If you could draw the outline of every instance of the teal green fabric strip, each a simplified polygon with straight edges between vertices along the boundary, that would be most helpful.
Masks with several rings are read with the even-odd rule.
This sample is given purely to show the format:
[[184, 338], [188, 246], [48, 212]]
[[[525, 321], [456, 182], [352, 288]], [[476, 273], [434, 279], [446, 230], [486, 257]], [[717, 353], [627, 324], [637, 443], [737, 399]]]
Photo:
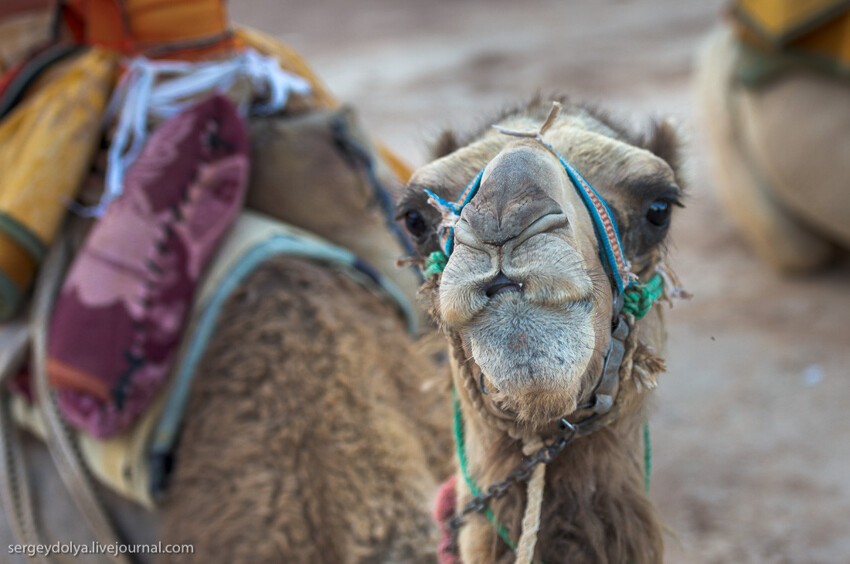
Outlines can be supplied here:
[[10, 320], [17, 312], [22, 304], [24, 296], [18, 287], [2, 272], [0, 272], [0, 322]]
[[836, 78], [846, 80], [850, 79], [850, 66], [839, 59], [801, 49], [789, 49], [780, 53], [765, 53], [740, 43], [734, 69], [735, 80], [747, 88], [756, 90], [767, 86], [787, 72], [803, 69], [813, 69]]
[[7, 235], [16, 241], [39, 263], [46, 257], [47, 248], [43, 242], [28, 227], [21, 223], [13, 217], [1, 211], [0, 212], [0, 230], [4, 231]]
[[754, 31], [765, 41], [777, 48], [782, 48], [797, 39], [829, 23], [850, 9], [850, 0], [836, 0], [797, 25], [798, 26], [787, 29], [783, 34], [776, 35], [765, 28], [746, 11], [739, 6], [733, 7], [732, 14]]

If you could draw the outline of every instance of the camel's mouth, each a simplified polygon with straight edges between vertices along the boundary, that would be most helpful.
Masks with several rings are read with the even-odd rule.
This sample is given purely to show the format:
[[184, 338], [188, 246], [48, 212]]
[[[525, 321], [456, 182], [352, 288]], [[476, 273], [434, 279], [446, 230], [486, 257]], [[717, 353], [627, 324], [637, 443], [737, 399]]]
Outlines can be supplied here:
[[478, 385], [487, 392], [489, 401], [503, 411], [515, 414], [518, 420], [529, 421], [551, 420], [574, 410], [583, 386], [583, 379], [596, 349], [595, 314], [592, 301], [589, 297], [560, 304], [556, 307], [540, 305], [527, 300], [519, 289], [511, 289], [496, 294], [485, 309], [463, 332], [464, 341], [481, 371]]
[[507, 277], [502, 271], [499, 271], [498, 275], [485, 286], [484, 291], [486, 298], [493, 298], [498, 295], [512, 293], [521, 293], [523, 289], [523, 284], [520, 282], [516, 282]]
[[557, 225], [554, 231], [548, 231], [492, 249], [469, 246], [461, 238], [442, 276], [439, 291], [441, 320], [446, 328], [462, 336], [466, 349], [485, 376], [485, 382], [491, 391], [489, 397], [499, 409], [516, 414], [516, 419], [525, 423], [551, 421], [573, 411], [584, 388], [584, 375], [610, 324], [609, 306], [600, 302], [600, 293], [593, 281], [605, 276], [600, 267], [588, 268], [565, 227]]

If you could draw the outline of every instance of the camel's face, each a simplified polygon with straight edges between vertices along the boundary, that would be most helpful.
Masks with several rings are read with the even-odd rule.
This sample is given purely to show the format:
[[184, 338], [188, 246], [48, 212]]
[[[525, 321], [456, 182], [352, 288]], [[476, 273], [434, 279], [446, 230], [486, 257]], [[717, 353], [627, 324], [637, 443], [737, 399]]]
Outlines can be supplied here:
[[[589, 214], [558, 159], [537, 141], [520, 140], [493, 133], [479, 141], [415, 172], [401, 210], [424, 255], [434, 250], [435, 230], [441, 218], [420, 194], [425, 186], [448, 199], [455, 199], [478, 169], [485, 168], [479, 192], [464, 208], [455, 226], [455, 246], [437, 286], [431, 294], [432, 308], [443, 327], [460, 338], [465, 349], [485, 375], [481, 382], [499, 407], [514, 412], [520, 420], [539, 424], [570, 413], [590, 390], [610, 340], [612, 313], [612, 288], [599, 257], [599, 246]], [[645, 253], [661, 242], [667, 230], [667, 218], [662, 216], [678, 196], [672, 169], [660, 158], [647, 151], [568, 123], [549, 132], [545, 138], [592, 182], [613, 208], [618, 219], [631, 230], [628, 239]]]

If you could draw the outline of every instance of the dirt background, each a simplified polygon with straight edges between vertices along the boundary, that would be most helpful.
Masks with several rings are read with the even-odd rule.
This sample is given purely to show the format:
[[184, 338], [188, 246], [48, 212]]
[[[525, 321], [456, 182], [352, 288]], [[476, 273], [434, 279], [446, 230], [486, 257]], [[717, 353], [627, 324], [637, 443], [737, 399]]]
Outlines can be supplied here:
[[719, 207], [697, 125], [690, 82], [694, 57], [704, 36], [717, 23], [723, 2], [670, 0], [500, 1], [468, 0], [384, 0], [284, 2], [277, 0], [232, 0], [233, 18], [272, 33], [297, 47], [339, 97], [357, 107], [371, 130], [416, 166], [425, 163], [427, 146], [446, 126], [462, 130], [482, 122], [487, 116], [536, 92], [564, 92], [607, 108], [636, 124], [650, 116], [673, 116], [688, 140], [690, 194], [686, 209], [675, 218], [672, 264], [695, 297], [670, 311], [669, 371], [660, 384], [652, 427], [654, 455], [652, 494], [672, 532], [667, 543], [668, 562], [850, 562], [850, 421], [846, 409], [850, 396], [850, 260], [817, 277], [786, 279], [755, 260]]

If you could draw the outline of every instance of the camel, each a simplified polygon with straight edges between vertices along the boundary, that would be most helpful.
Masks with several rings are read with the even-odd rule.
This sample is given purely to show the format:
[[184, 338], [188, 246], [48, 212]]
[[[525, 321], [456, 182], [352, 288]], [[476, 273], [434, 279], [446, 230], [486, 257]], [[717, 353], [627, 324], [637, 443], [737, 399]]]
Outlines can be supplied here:
[[[193, 389], [174, 476], [161, 519], [164, 542], [191, 543], [198, 547], [188, 560], [219, 562], [432, 562], [436, 546], [430, 508], [438, 480], [446, 475], [449, 456], [448, 408], [437, 386], [423, 393], [421, 376], [440, 367], [411, 339], [393, 304], [337, 270], [300, 258], [280, 258], [263, 265], [235, 292], [219, 318], [218, 330], [199, 369], [203, 375]], [[294, 179], [291, 175], [255, 178], [250, 195], [278, 193], [279, 215], [334, 240], [344, 236], [349, 246], [412, 293], [412, 274], [394, 268], [395, 259], [405, 252], [389, 229], [375, 194], [369, 193], [361, 176], [332, 170], [336, 167], [355, 167], [341, 148], [336, 154], [324, 154], [302, 129], [298, 145], [322, 163], [332, 178], [352, 178], [348, 185]], [[255, 122], [251, 131], [257, 158], [292, 156], [274, 119]], [[255, 185], [264, 181], [279, 189], [271, 191]], [[313, 219], [320, 208], [323, 221]]]
[[[439, 481], [450, 473], [449, 407], [439, 386], [424, 390], [424, 376], [441, 370], [427, 344], [414, 342], [396, 305], [367, 281], [355, 279], [343, 269], [304, 257], [280, 256], [258, 266], [228, 298], [195, 377], [166, 498], [155, 512], [147, 513], [104, 491], [110, 513], [124, 530], [126, 541], [193, 545], [192, 554], [159, 556], [158, 562], [433, 562], [438, 542], [436, 525], [431, 518], [431, 506]], [[351, 158], [339, 135], [340, 122], [350, 130], [344, 137], [360, 148], [369, 148], [348, 110], [328, 110], [293, 117], [257, 119], [251, 126], [257, 161], [262, 163], [253, 178], [247, 202], [269, 199], [267, 211], [319, 234], [336, 240], [344, 233], [348, 247], [395, 281], [412, 300], [419, 283], [411, 272], [385, 266], [406, 253], [381, 210], [380, 191], [373, 191], [360, 161]], [[39, 495], [47, 541], [89, 540], [68, 535], [80, 519], [56, 493], [48, 498]], [[39, 492], [57, 491], [57, 477], [46, 466], [32, 467]], [[45, 464], [42, 445], [27, 441], [28, 458]], [[321, 176], [305, 174], [321, 165]], [[304, 153], [294, 156], [293, 140]], [[386, 169], [375, 173], [388, 182]], [[321, 201], [321, 216], [312, 213]]]
[[850, 213], [850, 192], [847, 188], [847, 179], [850, 175], [850, 139], [847, 134], [850, 123], [850, 107], [846, 102], [850, 87], [845, 79], [827, 74], [816, 68], [797, 67], [786, 70], [769, 82], [754, 88], [739, 80], [738, 69], [743, 47], [729, 29], [715, 31], [706, 42], [699, 58], [696, 79], [696, 91], [713, 163], [713, 170], [721, 202], [748, 242], [762, 259], [778, 270], [786, 272], [807, 272], [826, 266], [836, 258], [838, 249], [850, 249], [850, 228], [846, 220]]
[[[488, 123], [496, 125], [462, 139], [447, 133], [440, 143], [439, 158], [414, 172], [398, 207], [430, 276], [421, 292], [450, 346], [452, 380], [458, 405], [455, 433], [459, 443], [454, 505], [449, 528], [458, 535], [441, 561], [471, 563], [516, 562], [659, 562], [662, 558], [662, 526], [645, 490], [644, 445], [642, 433], [657, 372], [663, 371], [664, 324], [660, 308], [653, 307], [645, 317], [625, 315], [616, 327], [629, 326], [621, 368], [612, 345], [612, 311], [615, 320], [613, 276], [601, 259], [601, 244], [589, 211], [567, 171], [573, 167], [595, 187], [614, 215], [630, 270], [620, 263], [618, 276], [631, 277], [637, 284], [665, 278], [663, 262], [672, 209], [682, 200], [677, 136], [668, 122], [659, 122], [645, 135], [634, 134], [596, 110], [565, 103], [560, 115], [539, 100]], [[473, 488], [484, 493], [473, 500]], [[533, 465], [531, 459], [550, 461]]]

